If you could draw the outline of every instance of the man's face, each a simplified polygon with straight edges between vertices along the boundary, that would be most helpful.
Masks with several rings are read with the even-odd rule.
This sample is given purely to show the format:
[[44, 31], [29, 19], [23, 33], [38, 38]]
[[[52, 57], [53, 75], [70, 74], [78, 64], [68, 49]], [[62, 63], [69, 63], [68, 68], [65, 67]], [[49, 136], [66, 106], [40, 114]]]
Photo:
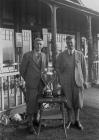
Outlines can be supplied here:
[[43, 41], [35, 41], [34, 44], [34, 48], [36, 52], [41, 53], [41, 49], [43, 48]]
[[67, 46], [68, 49], [71, 50], [75, 49], [75, 43], [74, 39], [69, 39], [71, 40], [66, 40]]

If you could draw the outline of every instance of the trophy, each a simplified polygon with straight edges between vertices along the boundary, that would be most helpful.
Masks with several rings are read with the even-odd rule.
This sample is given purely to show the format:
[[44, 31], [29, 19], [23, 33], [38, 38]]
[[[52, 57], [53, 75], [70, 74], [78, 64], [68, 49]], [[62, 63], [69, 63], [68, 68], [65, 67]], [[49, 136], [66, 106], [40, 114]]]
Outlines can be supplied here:
[[43, 90], [43, 95], [47, 97], [52, 97], [53, 95], [52, 96], [53, 88], [53, 83], [56, 77], [56, 73], [55, 73], [51, 62], [49, 62], [47, 68], [45, 68], [45, 69], [42, 73], [41, 77], [45, 85], [44, 89]]
[[42, 72], [41, 77], [45, 85], [44, 90], [43, 88], [43, 93], [44, 97], [54, 97], [56, 95], [60, 95], [61, 93], [61, 86], [58, 82], [57, 79], [57, 75], [55, 70], [52, 64], [52, 62], [48, 62], [48, 64], [47, 68], [44, 68], [46, 69]]
[[43, 89], [43, 95], [46, 97], [52, 97], [61, 95], [61, 85], [59, 83], [57, 73], [54, 68], [53, 66], [52, 55], [51, 41], [49, 41], [48, 44], [48, 52], [47, 50], [48, 63], [47, 68], [44, 68], [46, 69], [42, 72], [41, 77], [45, 85], [45, 87]]

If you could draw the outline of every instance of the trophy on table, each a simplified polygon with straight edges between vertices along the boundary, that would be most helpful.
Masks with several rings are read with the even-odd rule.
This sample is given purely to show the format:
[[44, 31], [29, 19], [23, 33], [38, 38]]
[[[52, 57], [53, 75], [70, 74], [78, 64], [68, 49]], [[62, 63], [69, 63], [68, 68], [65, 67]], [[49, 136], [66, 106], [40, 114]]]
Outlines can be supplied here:
[[61, 86], [58, 82], [57, 79], [57, 75], [55, 70], [52, 64], [52, 62], [48, 62], [48, 64], [47, 68], [44, 68], [46, 69], [42, 72], [41, 77], [45, 85], [44, 90], [43, 88], [43, 93], [44, 97], [54, 97], [56, 95], [60, 95], [61, 93]]
[[56, 95], [61, 95], [61, 85], [59, 83], [57, 73], [53, 65], [52, 56], [52, 50], [51, 41], [49, 41], [48, 44], [48, 48], [47, 55], [48, 61], [47, 68], [44, 68], [46, 69], [42, 72], [41, 77], [45, 85], [44, 89], [43, 90], [43, 95], [46, 97], [54, 97]]

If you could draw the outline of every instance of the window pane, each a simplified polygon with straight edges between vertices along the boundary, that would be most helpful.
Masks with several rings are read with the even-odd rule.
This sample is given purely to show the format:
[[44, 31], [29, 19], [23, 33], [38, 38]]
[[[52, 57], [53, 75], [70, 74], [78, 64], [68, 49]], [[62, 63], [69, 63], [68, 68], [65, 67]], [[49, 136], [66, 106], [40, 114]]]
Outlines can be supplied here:
[[8, 29], [2, 28], [1, 31], [1, 46], [2, 44], [1, 48], [2, 46], [3, 58], [3, 63], [13, 63], [15, 59], [14, 43], [14, 35], [13, 37], [14, 33], [14, 30], [12, 29]]

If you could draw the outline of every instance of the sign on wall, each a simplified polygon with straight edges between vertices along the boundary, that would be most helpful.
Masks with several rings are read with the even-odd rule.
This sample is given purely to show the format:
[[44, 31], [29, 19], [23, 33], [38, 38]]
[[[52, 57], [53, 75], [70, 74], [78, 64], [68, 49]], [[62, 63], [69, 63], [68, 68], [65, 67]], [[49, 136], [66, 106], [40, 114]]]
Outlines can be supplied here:
[[16, 33], [16, 47], [22, 47], [22, 33]]
[[15, 62], [15, 55], [14, 40], [14, 29], [0, 28], [0, 63], [3, 63], [1, 64], [5, 63], [9, 64], [7, 63], [11, 63]]
[[22, 30], [22, 35], [23, 49], [23, 54], [27, 52], [32, 50], [32, 37], [31, 30]]

